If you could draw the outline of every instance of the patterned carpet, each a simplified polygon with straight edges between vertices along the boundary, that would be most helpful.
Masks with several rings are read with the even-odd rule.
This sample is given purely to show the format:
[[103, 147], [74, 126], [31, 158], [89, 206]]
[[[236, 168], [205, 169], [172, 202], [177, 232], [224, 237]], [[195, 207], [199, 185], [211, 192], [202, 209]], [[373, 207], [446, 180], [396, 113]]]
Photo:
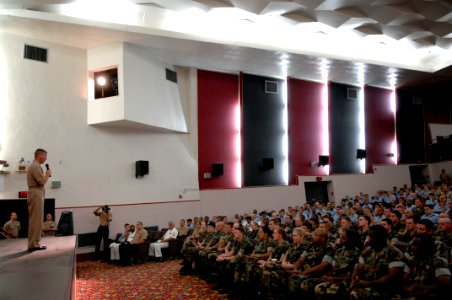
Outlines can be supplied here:
[[126, 267], [119, 266], [98, 261], [77, 262], [76, 300], [97, 299], [151, 299], [155, 300], [162, 299], [168, 300], [175, 299], [227, 299], [226, 295], [219, 295], [209, 284], [195, 276], [183, 276], [179, 275], [179, 271], [180, 267], [179, 260], [173, 260], [161, 263], [150, 262]]

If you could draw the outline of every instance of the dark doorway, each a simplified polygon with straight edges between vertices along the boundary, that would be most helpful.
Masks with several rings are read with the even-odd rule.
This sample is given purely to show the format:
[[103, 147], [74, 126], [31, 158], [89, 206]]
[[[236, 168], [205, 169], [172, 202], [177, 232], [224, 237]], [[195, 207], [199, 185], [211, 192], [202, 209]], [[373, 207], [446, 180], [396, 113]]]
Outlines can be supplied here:
[[430, 180], [429, 175], [428, 169], [428, 165], [412, 165], [414, 166], [409, 166], [411, 181], [411, 185], [418, 184], [422, 184], [429, 183]]
[[317, 202], [323, 203], [327, 203], [329, 201], [328, 194], [328, 182], [322, 182], [306, 182], [304, 183], [307, 203], [310, 204]]

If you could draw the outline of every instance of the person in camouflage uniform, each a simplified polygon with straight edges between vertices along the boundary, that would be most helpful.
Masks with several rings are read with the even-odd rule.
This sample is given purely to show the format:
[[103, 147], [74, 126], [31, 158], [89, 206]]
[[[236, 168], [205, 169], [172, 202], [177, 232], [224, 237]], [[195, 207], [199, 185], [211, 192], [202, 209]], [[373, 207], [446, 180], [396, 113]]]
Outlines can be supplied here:
[[271, 253], [271, 252], [275, 245], [275, 242], [270, 238], [271, 232], [269, 228], [267, 226], [259, 228], [258, 235], [259, 240], [254, 248], [253, 252], [249, 255], [245, 255], [241, 256], [237, 264], [234, 276], [234, 282], [238, 284], [242, 284], [242, 282], [249, 282], [248, 272], [252, 269], [258, 266], [258, 261], [263, 260], [267, 260]]
[[302, 282], [302, 288], [306, 290], [311, 296], [313, 291], [309, 290], [313, 287], [317, 299], [345, 299], [348, 294], [348, 290], [351, 280], [351, 274], [361, 252], [361, 243], [359, 233], [351, 229], [344, 230], [340, 229], [339, 234], [340, 241], [334, 255], [333, 262], [333, 267], [329, 273], [319, 278], [313, 278]]
[[263, 270], [267, 268], [272, 268], [274, 264], [280, 262], [283, 255], [288, 251], [289, 245], [285, 239], [286, 237], [284, 229], [280, 228], [276, 228], [273, 232], [273, 240], [274, 244], [270, 254], [268, 258], [259, 260], [256, 264], [251, 264], [247, 265], [245, 278], [244, 283], [245, 289], [261, 285], [262, 279]]
[[231, 247], [229, 251], [227, 249], [224, 254], [219, 255], [216, 261], [215, 269], [217, 270], [218, 277], [218, 281], [215, 287], [219, 292], [227, 292], [233, 289], [233, 282], [234, 272], [236, 268], [237, 262], [240, 260], [241, 256], [250, 254], [253, 250], [254, 247], [251, 241], [245, 235], [245, 231], [243, 227], [239, 225], [238, 227], [233, 230], [234, 240]]
[[226, 252], [230, 251], [231, 248], [234, 241], [233, 231], [241, 225], [237, 223], [229, 222], [225, 224], [224, 235], [220, 239], [218, 246], [204, 256], [201, 256], [199, 262], [199, 269], [202, 269], [202, 279], [208, 279], [212, 280], [216, 279], [217, 274], [215, 272], [215, 266], [217, 258], [222, 254]]
[[257, 241], [258, 239], [258, 234], [260, 226], [255, 222], [253, 221], [250, 226], [251, 230], [247, 232], [247, 234], [248, 238], [252, 241]]
[[388, 299], [391, 295], [396, 293], [401, 285], [401, 281], [403, 270], [405, 266], [403, 254], [401, 251], [388, 243], [388, 232], [380, 225], [374, 225], [370, 228], [369, 235], [369, 246], [362, 251], [358, 261], [358, 263], [352, 276], [350, 298], [358, 300], [365, 299]]
[[304, 252], [296, 263], [293, 271], [288, 283], [288, 299], [298, 299], [302, 296], [303, 292], [301, 288], [301, 283], [306, 280], [314, 276], [320, 276], [326, 273], [331, 268], [333, 261], [334, 251], [335, 250], [328, 245], [328, 232], [321, 228], [317, 228], [313, 234], [311, 243]]
[[207, 257], [208, 253], [217, 250], [220, 244], [221, 237], [225, 235], [224, 229], [225, 225], [222, 221], [218, 221], [215, 225], [216, 228], [212, 238], [208, 244], [199, 246], [198, 248], [199, 250], [193, 258], [195, 266], [195, 270], [201, 277], [205, 277], [207, 275], [207, 271], [205, 267], [204, 268], [204, 263]]
[[[432, 221], [425, 219], [423, 219], [418, 221], [416, 225], [416, 235], [425, 233], [430, 235], [433, 236], [434, 230], [434, 225]], [[440, 257], [445, 258], [448, 262], [451, 259], [450, 254], [446, 246], [441, 240], [435, 238], [434, 242], [435, 254], [439, 256]], [[414, 254], [411, 251], [411, 246], [412, 240], [408, 245], [407, 249], [404, 254], [407, 259], [413, 259]]]
[[284, 295], [288, 280], [295, 265], [295, 264], [305, 250], [308, 244], [305, 240], [307, 234], [301, 227], [295, 227], [292, 233], [293, 241], [289, 248], [283, 256], [280, 263], [275, 263], [271, 268], [267, 266], [263, 273], [262, 283], [264, 286], [264, 290], [270, 298], [275, 298], [279, 295]]
[[193, 246], [186, 247], [182, 253], [184, 258], [182, 267], [180, 271], [181, 274], [184, 274], [193, 272], [192, 267], [193, 262], [199, 250], [210, 245], [214, 237], [215, 229], [215, 225], [213, 222], [209, 222], [207, 229], [207, 233], [204, 235], [202, 240], [198, 240], [198, 242], [194, 243]]
[[203, 237], [205, 233], [206, 235], [206, 231], [203, 227], [201, 222], [195, 222], [195, 228], [192, 234], [186, 238], [182, 247], [181, 252], [182, 253], [189, 247], [194, 247]]
[[417, 299], [436, 299], [447, 298], [447, 290], [449, 286], [451, 274], [446, 260], [435, 254], [434, 240], [432, 236], [426, 233], [415, 236], [411, 245], [411, 252], [414, 254], [413, 259], [408, 262], [404, 275], [404, 291], [408, 293], [408, 295]]
[[444, 244], [449, 254], [448, 264], [452, 266], [452, 222], [450, 218], [441, 218], [438, 224], [439, 228], [439, 232], [436, 237], [436, 238]]

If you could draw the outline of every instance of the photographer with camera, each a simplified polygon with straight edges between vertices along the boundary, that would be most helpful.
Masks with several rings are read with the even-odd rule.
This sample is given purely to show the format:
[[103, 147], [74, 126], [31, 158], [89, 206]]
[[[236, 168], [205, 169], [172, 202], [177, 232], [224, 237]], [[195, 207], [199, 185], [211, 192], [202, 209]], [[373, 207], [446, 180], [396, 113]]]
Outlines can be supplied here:
[[102, 239], [104, 245], [103, 250], [104, 260], [108, 262], [109, 232], [109, 225], [112, 220], [112, 215], [108, 206], [109, 205], [105, 205], [100, 207], [93, 211], [93, 214], [99, 218], [99, 226], [96, 235], [96, 243], [95, 247], [94, 260], [100, 259], [100, 247]]

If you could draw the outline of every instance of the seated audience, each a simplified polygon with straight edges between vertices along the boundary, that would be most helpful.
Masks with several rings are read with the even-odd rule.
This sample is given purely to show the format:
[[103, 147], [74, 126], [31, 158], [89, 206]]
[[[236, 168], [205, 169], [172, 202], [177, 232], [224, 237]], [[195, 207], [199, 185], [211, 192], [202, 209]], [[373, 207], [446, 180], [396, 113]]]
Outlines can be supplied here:
[[134, 236], [133, 234], [133, 239], [129, 242], [124, 243], [119, 246], [120, 258], [122, 265], [126, 266], [132, 264], [132, 258], [136, 258], [137, 252], [140, 245], [145, 243], [148, 235], [148, 233], [143, 227], [143, 223], [140, 221], [138, 221], [135, 227]]
[[408, 261], [405, 271], [403, 284], [404, 290], [410, 297], [414, 297], [414, 299], [444, 299], [448, 298], [450, 281], [451, 274], [446, 260], [435, 253], [434, 241], [432, 236], [426, 233], [415, 236], [411, 245], [411, 251], [413, 255], [412, 259]]
[[168, 248], [169, 246], [169, 241], [176, 240], [178, 235], [178, 232], [175, 226], [174, 222], [170, 221], [168, 224], [168, 229], [164, 235], [163, 238], [159, 239], [157, 242], [153, 243], [150, 244], [149, 251], [149, 256], [154, 257], [158, 261], [162, 261], [163, 259], [161, 249], [164, 248]]
[[358, 260], [358, 258], [361, 252], [361, 243], [359, 234], [355, 231], [350, 229], [343, 230], [341, 229], [339, 233], [340, 238], [340, 242], [337, 247], [334, 254], [332, 267], [330, 271], [324, 275], [304, 281], [302, 283], [302, 289], [304, 289], [306, 295], [313, 299], [313, 298], [322, 299], [345, 299], [348, 295], [349, 288], [351, 281], [351, 275]]
[[351, 291], [350, 298], [358, 300], [365, 299], [383, 299], [384, 296], [387, 300], [397, 292], [402, 283], [401, 278], [405, 266], [403, 253], [399, 250], [387, 242], [388, 238], [388, 232], [382, 225], [372, 225], [369, 231], [369, 246], [364, 249], [361, 254], [357, 265], [352, 276], [352, 281], [350, 287]]
[[334, 254], [334, 249], [328, 245], [328, 232], [325, 230], [320, 228], [315, 230], [312, 237], [311, 244], [306, 249], [296, 263], [293, 271], [288, 283], [288, 294], [289, 298], [293, 299], [302, 297], [304, 293], [302, 289], [302, 282], [313, 277], [324, 275], [330, 268], [332, 266]]
[[126, 223], [124, 226], [124, 231], [114, 242], [110, 244], [110, 261], [114, 263], [119, 263], [120, 261], [120, 254], [119, 249], [120, 245], [126, 242], [129, 236], [133, 236], [133, 231], [130, 225], [131, 224]]

